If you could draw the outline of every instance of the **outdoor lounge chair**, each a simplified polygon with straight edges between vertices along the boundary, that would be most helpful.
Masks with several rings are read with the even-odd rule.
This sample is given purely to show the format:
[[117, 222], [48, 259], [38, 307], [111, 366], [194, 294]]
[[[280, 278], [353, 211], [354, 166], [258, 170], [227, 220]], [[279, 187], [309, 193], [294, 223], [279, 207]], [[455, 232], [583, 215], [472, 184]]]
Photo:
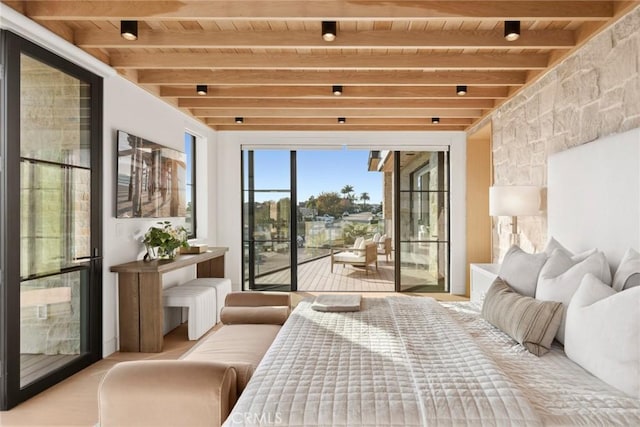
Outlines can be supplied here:
[[392, 252], [392, 240], [390, 237], [386, 237], [386, 235], [383, 235], [383, 236], [379, 241], [377, 248], [377, 253], [381, 255], [385, 255], [386, 257], [386, 261], [390, 261], [390, 257]]
[[349, 264], [353, 266], [364, 267], [366, 272], [368, 272], [367, 267], [369, 265], [374, 264], [377, 271], [378, 267], [377, 256], [377, 245], [370, 241], [364, 241], [357, 247], [347, 249], [333, 248], [331, 250], [331, 271], [333, 274], [333, 268], [334, 264]]

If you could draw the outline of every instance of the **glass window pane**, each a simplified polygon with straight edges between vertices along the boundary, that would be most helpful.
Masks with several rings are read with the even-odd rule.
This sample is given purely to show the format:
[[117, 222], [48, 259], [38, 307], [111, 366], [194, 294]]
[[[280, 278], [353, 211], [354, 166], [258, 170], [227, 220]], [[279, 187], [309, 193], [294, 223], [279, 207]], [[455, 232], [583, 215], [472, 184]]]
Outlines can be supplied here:
[[406, 241], [448, 241], [448, 231], [447, 192], [403, 192], [400, 194], [401, 212], [401, 240]]
[[242, 182], [243, 190], [248, 190], [249, 188], [249, 151], [243, 149], [242, 154], [242, 176], [243, 184]]
[[27, 277], [59, 271], [63, 268], [72, 266], [76, 259], [91, 256], [90, 239], [90, 170], [37, 162], [21, 161], [21, 240], [20, 245], [21, 277]]
[[269, 192], [255, 192], [254, 215], [254, 239], [258, 241], [277, 240], [288, 240], [290, 236], [290, 217], [291, 201], [289, 193]]
[[401, 251], [400, 255], [401, 267], [400, 279], [402, 291], [425, 292], [446, 292], [447, 280], [448, 252], [448, 244], [428, 243], [401, 243]]
[[249, 194], [247, 191], [243, 191], [242, 219], [243, 223], [243, 228], [242, 241], [248, 241], [249, 237]]
[[87, 295], [83, 289], [87, 282], [87, 270], [83, 270], [34, 280], [24, 281], [20, 283], [20, 386], [24, 387], [50, 372], [68, 363], [87, 350], [83, 348], [81, 337], [81, 322], [82, 304], [81, 295]]
[[288, 242], [283, 242], [269, 241], [265, 242], [256, 243], [255, 282], [258, 285], [275, 284], [291, 284], [290, 256], [290, 246]]
[[290, 152], [279, 150], [258, 150], [254, 152], [254, 186], [255, 190], [286, 190], [290, 189]]
[[401, 164], [400, 185], [402, 191], [444, 191], [448, 190], [447, 152], [401, 152], [400, 156]]
[[51, 162], [69, 164], [86, 167], [90, 167], [90, 85], [55, 68], [49, 66], [22, 53], [21, 58], [20, 108], [21, 144], [20, 156], [24, 158], [43, 160]]
[[330, 253], [330, 247], [341, 247], [345, 245], [344, 230], [345, 223], [341, 222], [326, 221], [321, 218], [314, 221], [309, 221], [305, 222], [303, 228], [299, 228], [298, 233], [302, 238], [302, 245], [308, 250], [316, 250], [325, 249], [326, 253]]
[[247, 242], [243, 243], [243, 273], [244, 285], [243, 290], [247, 290], [249, 289], [248, 285], [249, 273], [249, 244], [250, 243]]
[[186, 188], [185, 201], [186, 205], [185, 210], [185, 228], [189, 237], [194, 239], [196, 236], [195, 225], [194, 221], [195, 215], [194, 207], [196, 202], [195, 183], [193, 178], [195, 171], [195, 137], [189, 133], [185, 133], [185, 146], [186, 168], [186, 173], [185, 182]]

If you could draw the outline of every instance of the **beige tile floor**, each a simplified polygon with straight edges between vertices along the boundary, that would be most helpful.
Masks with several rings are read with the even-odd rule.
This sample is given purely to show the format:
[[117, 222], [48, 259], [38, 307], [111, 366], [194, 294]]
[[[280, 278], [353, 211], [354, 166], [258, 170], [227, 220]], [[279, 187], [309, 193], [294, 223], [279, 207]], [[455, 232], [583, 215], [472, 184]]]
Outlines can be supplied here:
[[[0, 426], [4, 427], [23, 426], [38, 427], [43, 426], [94, 426], [98, 420], [98, 413], [97, 392], [99, 383], [106, 372], [117, 363], [124, 361], [150, 359], [148, 360], [177, 359], [197, 342], [187, 340], [187, 325], [183, 324], [165, 336], [164, 345], [164, 351], [160, 353], [116, 353], [100, 361], [44, 392], [8, 411], [0, 412]], [[444, 294], [401, 294], [416, 296], [428, 296], [443, 300], [466, 300], [466, 298]], [[297, 292], [292, 297], [293, 305], [297, 304], [301, 299], [318, 294], [311, 292]], [[369, 297], [381, 297], [398, 294], [383, 292], [364, 294]], [[216, 326], [210, 333], [214, 333], [220, 326]]]

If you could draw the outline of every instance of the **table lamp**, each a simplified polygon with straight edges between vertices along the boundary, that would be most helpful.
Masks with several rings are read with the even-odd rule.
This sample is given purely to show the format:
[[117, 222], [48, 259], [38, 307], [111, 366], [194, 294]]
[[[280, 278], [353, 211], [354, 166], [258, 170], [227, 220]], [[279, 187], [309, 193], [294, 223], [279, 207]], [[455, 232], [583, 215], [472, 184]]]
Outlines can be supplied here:
[[492, 186], [489, 190], [489, 214], [492, 216], [512, 216], [512, 221], [511, 244], [520, 245], [519, 237], [517, 225], [517, 216], [536, 216], [540, 214], [541, 196], [540, 198], [541, 188], [537, 186]]

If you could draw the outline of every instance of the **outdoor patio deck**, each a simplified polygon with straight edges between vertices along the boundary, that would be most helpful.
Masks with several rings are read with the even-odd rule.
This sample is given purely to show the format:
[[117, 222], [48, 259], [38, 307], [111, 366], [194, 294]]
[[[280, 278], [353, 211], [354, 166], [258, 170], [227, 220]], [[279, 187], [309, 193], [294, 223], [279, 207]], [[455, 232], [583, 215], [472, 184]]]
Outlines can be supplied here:
[[[329, 257], [324, 257], [298, 265], [298, 291], [303, 292], [394, 292], [395, 288], [394, 281], [394, 260], [386, 261], [385, 255], [379, 255], [377, 272], [374, 266], [369, 266], [366, 272], [364, 268], [358, 268], [348, 265], [335, 265], [333, 274], [331, 271], [331, 265]], [[414, 286], [422, 286], [424, 291], [428, 291], [430, 287], [436, 292], [442, 292], [438, 286], [425, 286], [425, 282], [435, 283], [436, 282], [429, 273], [424, 270], [403, 267], [402, 283], [405, 290]], [[256, 280], [260, 285], [279, 284], [288, 283], [290, 273], [288, 269], [261, 276]]]

